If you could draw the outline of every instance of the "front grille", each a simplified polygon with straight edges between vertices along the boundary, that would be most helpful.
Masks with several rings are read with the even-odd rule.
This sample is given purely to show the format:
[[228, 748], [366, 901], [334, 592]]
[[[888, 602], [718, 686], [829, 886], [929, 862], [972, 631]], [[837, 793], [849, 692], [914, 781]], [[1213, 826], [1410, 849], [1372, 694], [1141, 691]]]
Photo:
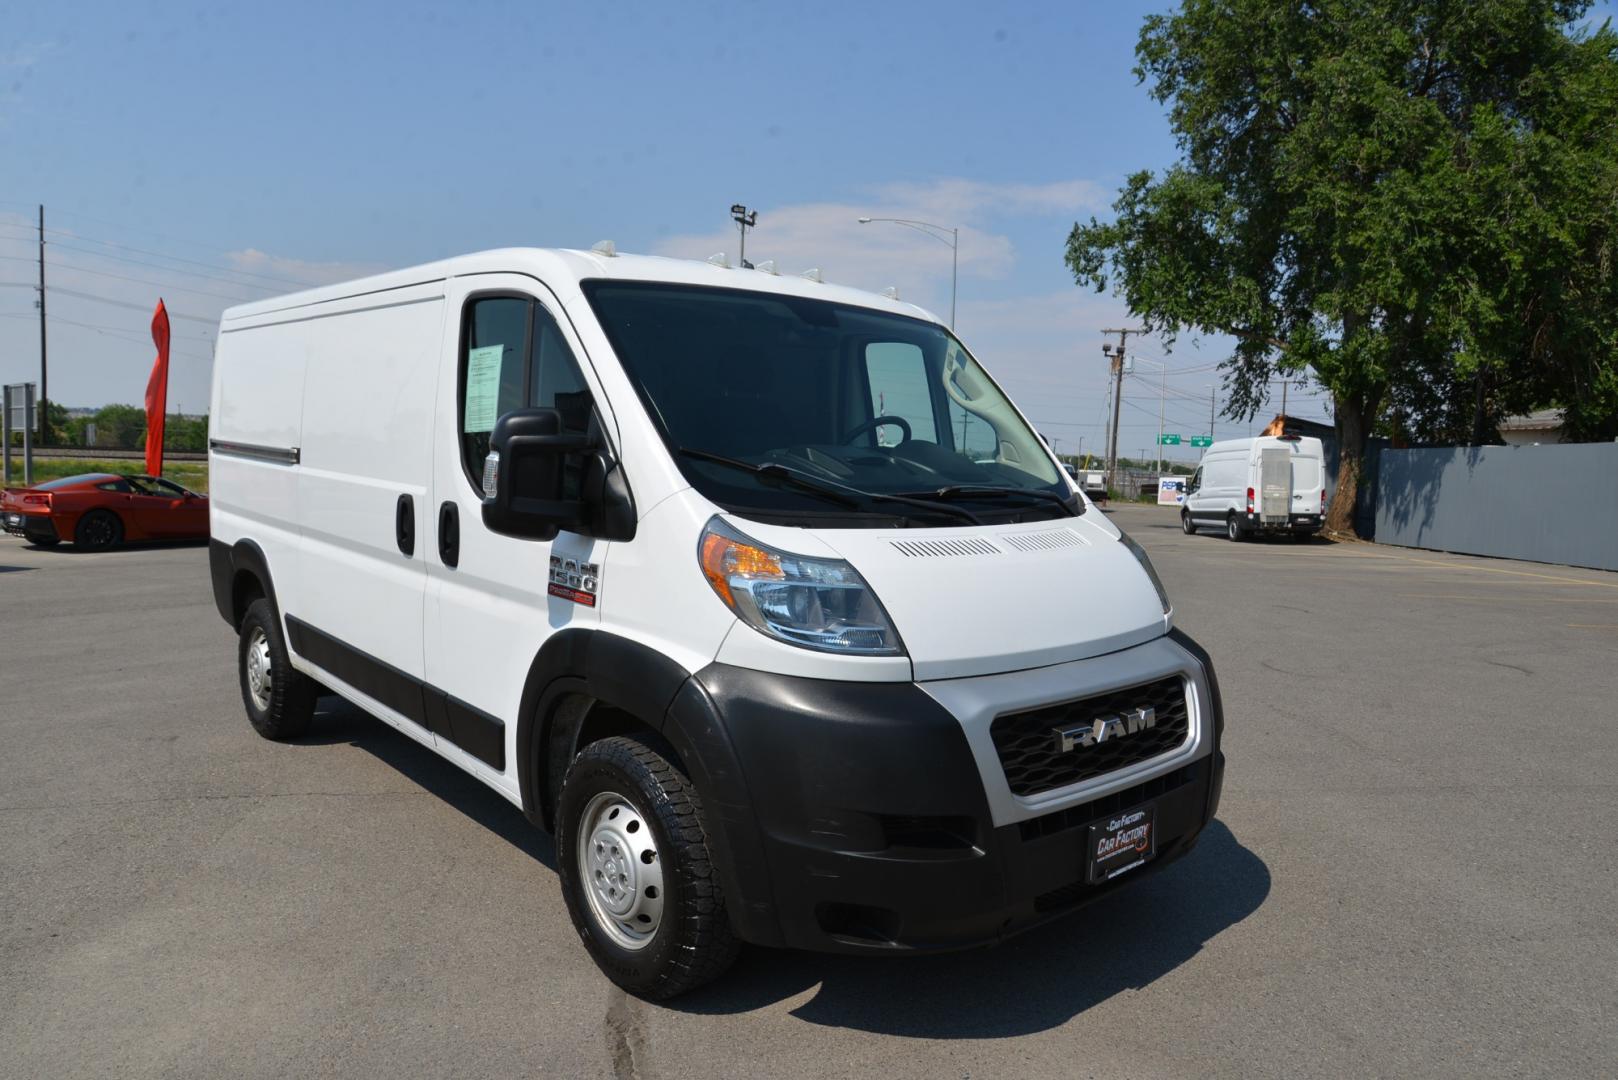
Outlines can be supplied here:
[[[1020, 796], [1028, 796], [1096, 778], [1140, 763], [1178, 748], [1188, 739], [1189, 721], [1183, 678], [1179, 675], [1089, 698], [997, 717], [990, 732], [1011, 791]], [[1155, 726], [1123, 735], [1115, 734], [1091, 746], [1062, 751], [1056, 731], [1091, 724], [1099, 718], [1127, 715], [1142, 707], [1155, 710]]]

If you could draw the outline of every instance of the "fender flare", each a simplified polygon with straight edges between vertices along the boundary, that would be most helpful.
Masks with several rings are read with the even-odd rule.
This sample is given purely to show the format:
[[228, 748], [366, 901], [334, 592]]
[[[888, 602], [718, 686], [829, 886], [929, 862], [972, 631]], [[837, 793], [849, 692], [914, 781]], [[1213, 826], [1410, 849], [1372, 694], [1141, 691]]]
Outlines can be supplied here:
[[564, 702], [577, 695], [619, 709], [656, 730], [672, 746], [703, 799], [714, 860], [734, 928], [743, 939], [758, 944], [781, 944], [782, 938], [770, 887], [763, 843], [742, 769], [721, 714], [702, 681], [669, 657], [643, 644], [607, 631], [568, 627], [545, 641], [530, 667], [521, 700], [515, 743], [522, 810], [531, 822], [554, 834], [551, 794], [558, 789], [585, 714], [564, 715]]
[[241, 539], [231, 546], [210, 536], [209, 545], [210, 573], [216, 606], [222, 618], [234, 628], [238, 623], [235, 607], [234, 587], [237, 574], [244, 571], [256, 577], [278, 618], [280, 610], [267, 558], [261, 547], [252, 539]]
[[571, 626], [548, 637], [531, 663], [520, 701], [516, 737], [519, 789], [525, 815], [548, 830], [551, 826], [544, 753], [552, 741], [558, 704], [569, 694], [579, 693], [629, 713], [661, 733], [665, 730], [665, 714], [690, 673], [665, 655], [639, 643], [606, 631]]

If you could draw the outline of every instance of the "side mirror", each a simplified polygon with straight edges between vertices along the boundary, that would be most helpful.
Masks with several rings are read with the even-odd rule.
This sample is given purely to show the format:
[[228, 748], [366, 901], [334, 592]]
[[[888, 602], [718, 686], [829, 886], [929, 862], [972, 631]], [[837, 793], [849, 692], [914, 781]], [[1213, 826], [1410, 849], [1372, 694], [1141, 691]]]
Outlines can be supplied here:
[[582, 497], [568, 498], [565, 484], [569, 457], [593, 448], [590, 436], [563, 432], [560, 412], [550, 408], [524, 408], [500, 416], [491, 434], [491, 449], [486, 462], [483, 479], [484, 497], [481, 514], [485, 527], [496, 533], [549, 542], [563, 529], [578, 530], [586, 524], [588, 516]]

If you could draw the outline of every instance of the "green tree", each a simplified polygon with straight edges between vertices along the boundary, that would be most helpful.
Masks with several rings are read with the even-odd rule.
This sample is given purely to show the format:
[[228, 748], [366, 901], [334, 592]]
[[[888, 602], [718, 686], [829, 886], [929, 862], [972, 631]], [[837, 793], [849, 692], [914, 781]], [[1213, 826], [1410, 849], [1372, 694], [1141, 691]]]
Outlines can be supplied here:
[[1618, 291], [1612, 258], [1618, 235], [1618, 35], [1577, 30], [1584, 0], [1328, 0], [1310, 5], [1266, 0], [1185, 0], [1174, 14], [1147, 18], [1137, 44], [1138, 76], [1167, 109], [1182, 157], [1160, 177], [1144, 171], [1127, 178], [1112, 221], [1075, 225], [1065, 255], [1079, 284], [1118, 288], [1140, 320], [1170, 336], [1184, 329], [1231, 335], [1237, 343], [1225, 365], [1229, 416], [1250, 419], [1265, 402], [1271, 375], [1310, 371], [1333, 397], [1341, 465], [1327, 526], [1350, 531], [1367, 437], [1379, 422], [1422, 434], [1482, 433], [1501, 411], [1551, 401], [1565, 406], [1575, 432], [1600, 435], [1618, 424]]
[[122, 404], [110, 404], [99, 409], [94, 417], [99, 445], [122, 449], [137, 449], [143, 445], [146, 423], [145, 410], [135, 406]]

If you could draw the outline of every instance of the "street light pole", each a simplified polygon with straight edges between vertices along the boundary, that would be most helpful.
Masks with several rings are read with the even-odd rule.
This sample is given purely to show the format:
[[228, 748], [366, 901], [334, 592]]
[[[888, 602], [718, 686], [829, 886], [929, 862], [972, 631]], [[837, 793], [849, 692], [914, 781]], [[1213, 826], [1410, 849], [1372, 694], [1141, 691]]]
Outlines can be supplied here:
[[956, 310], [958, 279], [958, 227], [947, 227], [927, 222], [910, 219], [862, 216], [856, 220], [861, 224], [868, 224], [874, 222], [894, 223], [911, 228], [950, 246], [952, 253], [952, 277], [950, 319], [949, 325], [952, 330], [956, 319]]

